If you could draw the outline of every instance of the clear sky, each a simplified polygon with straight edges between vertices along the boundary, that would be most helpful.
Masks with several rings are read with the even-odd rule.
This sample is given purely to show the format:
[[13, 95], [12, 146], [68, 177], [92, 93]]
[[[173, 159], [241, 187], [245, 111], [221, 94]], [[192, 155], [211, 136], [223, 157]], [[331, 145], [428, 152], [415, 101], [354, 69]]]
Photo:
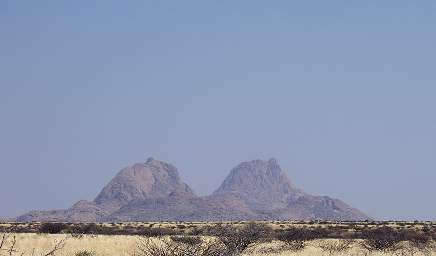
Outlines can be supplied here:
[[79, 199], [93, 199], [102, 187], [123, 167], [152, 157], [176, 164], [183, 179], [200, 195], [208, 194], [218, 187], [233, 166], [244, 160], [276, 158], [289, 175], [294, 184], [310, 193], [337, 197], [378, 219], [436, 219], [436, 1], [344, 1], [73, 1], [19, 1], [7, 0], [0, 3], [0, 216], [14, 216], [32, 209], [66, 208]]

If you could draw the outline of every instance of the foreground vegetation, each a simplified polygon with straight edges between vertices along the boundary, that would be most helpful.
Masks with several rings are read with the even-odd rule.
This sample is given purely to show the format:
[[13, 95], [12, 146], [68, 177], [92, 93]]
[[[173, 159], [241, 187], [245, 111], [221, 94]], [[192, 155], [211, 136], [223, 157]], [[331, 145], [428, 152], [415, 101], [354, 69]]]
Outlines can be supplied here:
[[0, 224], [0, 256], [53, 256], [58, 255], [87, 256], [120, 255], [139, 256], [171, 256], [188, 255], [197, 256], [268, 255], [410, 255], [436, 255], [436, 224], [427, 222], [345, 222], [248, 222], [192, 223], [166, 222], [168, 223], [110, 223], [92, 224], [56, 223], [8, 223]]

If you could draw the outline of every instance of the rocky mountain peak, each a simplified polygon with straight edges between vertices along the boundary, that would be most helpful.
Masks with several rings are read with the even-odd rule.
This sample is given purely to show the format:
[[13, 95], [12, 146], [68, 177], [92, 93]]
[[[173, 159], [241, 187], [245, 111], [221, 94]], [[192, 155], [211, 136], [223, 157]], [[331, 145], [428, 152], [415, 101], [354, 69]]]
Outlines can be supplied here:
[[85, 222], [108, 221], [210, 221], [233, 220], [287, 220], [292, 219], [305, 220], [309, 219], [328, 220], [359, 220], [370, 219], [365, 214], [337, 199], [323, 196], [315, 196], [307, 194], [292, 186], [287, 174], [282, 169], [276, 159], [246, 161], [233, 168], [223, 183], [212, 195], [200, 197], [195, 196], [194, 192], [186, 184], [181, 181], [177, 168], [168, 163], [150, 158], [144, 163], [138, 163], [122, 169], [103, 189], [94, 201], [80, 201], [66, 210], [33, 211], [18, 217], [16, 221], [62, 221]]
[[146, 163], [138, 163], [125, 168], [119, 172], [99, 194], [94, 201], [96, 204], [105, 206], [116, 209], [134, 200], [143, 200], [145, 199], [167, 197], [171, 194], [181, 195], [191, 197], [195, 195], [189, 186], [181, 181], [177, 168], [170, 164], [150, 158], [149, 158]]
[[[292, 185], [286, 173], [281, 168], [276, 159], [273, 158], [267, 161], [261, 160], [254, 160], [241, 163], [232, 169], [230, 173], [217, 191], [238, 191], [247, 189], [250, 190], [262, 188], [263, 189], [269, 189], [276, 185], [282, 185], [292, 191]], [[261, 185], [260, 187], [256, 185]]]
[[301, 192], [293, 187], [286, 173], [281, 168], [276, 159], [273, 158], [267, 161], [261, 160], [255, 160], [241, 163], [232, 169], [230, 173], [219, 188], [214, 193], [215, 195], [224, 194], [231, 194], [236, 195], [241, 198], [254, 208], [259, 209], [275, 207], [285, 207], [289, 201], [299, 196]]

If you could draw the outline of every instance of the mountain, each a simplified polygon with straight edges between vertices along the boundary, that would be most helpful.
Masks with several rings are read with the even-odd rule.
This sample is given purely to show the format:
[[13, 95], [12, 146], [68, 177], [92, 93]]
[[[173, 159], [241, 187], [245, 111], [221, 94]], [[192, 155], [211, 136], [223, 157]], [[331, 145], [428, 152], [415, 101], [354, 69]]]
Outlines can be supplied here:
[[232, 195], [242, 200], [255, 213], [265, 219], [318, 219], [341, 220], [361, 220], [370, 219], [365, 214], [356, 209], [349, 206], [340, 200], [324, 196], [312, 196], [299, 189], [295, 188], [291, 183], [287, 175], [280, 167], [276, 159], [271, 159], [268, 161], [256, 160], [242, 163], [235, 167], [217, 190], [212, 195]]
[[83, 200], [78, 202], [68, 209], [64, 210], [42, 211], [32, 211], [17, 218], [18, 221], [28, 222], [29, 221], [55, 221], [92, 222], [105, 220], [114, 212], [134, 201], [168, 197], [171, 195], [178, 195], [183, 198], [196, 197], [196, 195], [188, 185], [182, 182], [179, 176], [178, 171], [173, 165], [150, 158], [144, 163], [138, 163], [123, 169], [107, 184], [92, 202]]
[[120, 171], [99, 194], [94, 201], [98, 205], [111, 211], [117, 210], [131, 201], [167, 197], [173, 194], [189, 197], [197, 197], [188, 185], [182, 182], [179, 176], [178, 171], [173, 165], [150, 158], [144, 164], [140, 163], [126, 168]]
[[280, 219], [307, 220], [315, 219], [326, 220], [361, 220], [370, 219], [365, 214], [339, 200], [324, 196], [316, 196], [310, 195], [292, 185], [287, 175], [281, 168], [275, 159], [244, 162], [232, 169], [230, 173], [218, 189], [212, 195], [199, 197], [195, 194], [189, 186], [181, 181], [177, 168], [170, 164], [150, 158], [144, 163], [138, 163], [123, 169], [103, 188], [94, 201], [80, 201], [68, 209], [64, 210], [44, 211], [33, 211], [18, 217], [16, 221], [60, 221], [83, 222], [110, 221], [194, 221], [247, 220], [276, 220]]
[[275, 159], [271, 159], [268, 161], [256, 160], [248, 162], [243, 162], [233, 169], [231, 171], [220, 187], [212, 195], [234, 195], [246, 202], [253, 211], [267, 211], [271, 209], [282, 208], [286, 207], [291, 202], [302, 196], [304, 193], [292, 186], [290, 181], [285, 172], [283, 172]]

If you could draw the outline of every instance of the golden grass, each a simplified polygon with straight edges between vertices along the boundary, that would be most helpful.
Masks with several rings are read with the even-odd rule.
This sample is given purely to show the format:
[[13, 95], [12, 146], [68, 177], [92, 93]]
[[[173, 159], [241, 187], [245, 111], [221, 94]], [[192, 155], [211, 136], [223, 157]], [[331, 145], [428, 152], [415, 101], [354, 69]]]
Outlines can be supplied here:
[[56, 242], [65, 239], [65, 247], [55, 254], [59, 256], [72, 256], [77, 252], [86, 250], [95, 252], [97, 256], [110, 256], [114, 255], [121, 256], [129, 256], [133, 254], [138, 238], [135, 236], [105, 236], [101, 235], [93, 236], [85, 236], [81, 238], [74, 238], [69, 235], [59, 234], [43, 234], [26, 233], [22, 234], [11, 234], [16, 237], [17, 244], [15, 249], [25, 255], [39, 255], [44, 254], [52, 249]]
[[[57, 256], [74, 256], [77, 252], [86, 250], [95, 252], [95, 256], [130, 256], [134, 255], [137, 244], [140, 238], [137, 236], [106, 236], [102, 235], [92, 236], [86, 235], [81, 238], [74, 238], [69, 235], [63, 234], [41, 234], [19, 233], [21, 234], [10, 234], [16, 237], [17, 245], [16, 243], [17, 256], [24, 252], [24, 256], [38, 255], [42, 255], [50, 250], [56, 242], [66, 238], [66, 243], [64, 248], [55, 254]], [[289, 256], [293, 255], [306, 256], [341, 255], [370, 256], [395, 255], [388, 253], [384, 254], [380, 253], [376, 253], [368, 254], [359, 247], [356, 240], [347, 252], [330, 254], [319, 247], [319, 244], [332, 243], [339, 240], [326, 239], [307, 242], [306, 248], [302, 251], [298, 252], [284, 251], [280, 252], [280, 248], [284, 248], [284, 244], [278, 242], [274, 242], [266, 244], [261, 244], [249, 247], [244, 255], [263, 256]], [[416, 256], [425, 254], [416, 252]], [[413, 255], [411, 253], [402, 255]], [[434, 251], [431, 255], [436, 255]]]

